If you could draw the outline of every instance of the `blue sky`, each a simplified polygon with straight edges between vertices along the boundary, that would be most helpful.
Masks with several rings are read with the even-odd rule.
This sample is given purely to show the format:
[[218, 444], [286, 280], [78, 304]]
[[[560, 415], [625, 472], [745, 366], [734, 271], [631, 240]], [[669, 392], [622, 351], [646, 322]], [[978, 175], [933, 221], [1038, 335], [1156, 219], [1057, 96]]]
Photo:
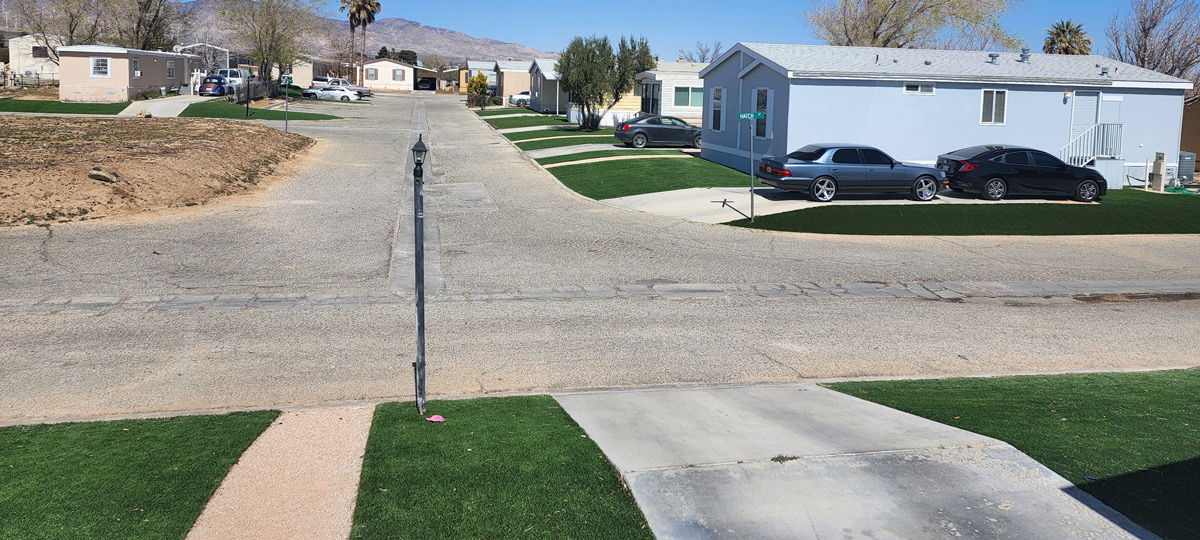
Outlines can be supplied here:
[[[801, 15], [812, 7], [813, 1], [760, 0], [740, 15], [727, 10], [743, 3], [732, 1], [694, 0], [687, 2], [615, 2], [604, 8], [582, 7], [606, 4], [565, 1], [529, 0], [479, 2], [471, 0], [422, 2], [382, 0], [382, 17], [397, 17], [465, 33], [470, 36], [523, 44], [540, 50], [561, 51], [574, 35], [607, 35], [614, 39], [621, 35], [643, 35], [648, 39], [655, 54], [664, 60], [675, 60], [680, 49], [691, 49], [697, 40], [708, 42], [720, 40], [726, 48], [738, 41], [809, 44], [816, 43]], [[1030, 0], [1003, 19], [1005, 25], [1039, 53], [1046, 27], [1062, 17], [1082, 23], [1094, 42], [1093, 53], [1102, 54], [1106, 51], [1104, 29], [1116, 11], [1128, 12], [1129, 0], [1054, 1]], [[502, 8], [506, 5], [523, 6], [520, 11]]]

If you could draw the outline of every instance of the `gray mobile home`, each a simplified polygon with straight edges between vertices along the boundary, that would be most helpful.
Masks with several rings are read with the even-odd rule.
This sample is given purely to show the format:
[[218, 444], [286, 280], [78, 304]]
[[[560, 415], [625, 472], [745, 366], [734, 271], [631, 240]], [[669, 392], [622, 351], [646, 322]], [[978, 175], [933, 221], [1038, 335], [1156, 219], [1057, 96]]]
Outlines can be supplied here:
[[[1112, 188], [1123, 184], [1125, 172], [1140, 177], [1146, 160], [1163, 151], [1169, 167], [1177, 167], [1185, 92], [1192, 83], [1103, 57], [963, 51], [738, 43], [699, 74], [705, 87], [702, 157], [747, 171], [750, 160], [750, 139], [754, 139], [753, 157], [784, 154], [810, 143], [837, 141], [873, 145], [901, 160], [932, 165], [941, 153], [988, 142], [1039, 148], [1077, 165], [1091, 165], [1101, 170]], [[765, 112], [762, 120], [737, 120], [738, 112]]]
[[561, 90], [558, 74], [555, 70], [556, 60], [538, 59], [533, 62], [530, 68], [530, 84], [531, 98], [528, 107], [536, 112], [559, 114], [565, 114], [570, 100], [568, 95]]

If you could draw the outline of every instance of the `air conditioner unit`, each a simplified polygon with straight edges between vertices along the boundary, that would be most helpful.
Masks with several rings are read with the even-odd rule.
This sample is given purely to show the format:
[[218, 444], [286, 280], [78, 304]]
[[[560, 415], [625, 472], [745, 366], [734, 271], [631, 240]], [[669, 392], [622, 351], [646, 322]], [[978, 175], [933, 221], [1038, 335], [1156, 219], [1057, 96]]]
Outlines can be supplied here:
[[133, 74], [134, 77], [140, 77], [142, 76], [142, 72], [140, 71], [134, 71]]
[[37, 76], [37, 72], [30, 70], [25, 70], [23, 76], [26, 77], [33, 77]]

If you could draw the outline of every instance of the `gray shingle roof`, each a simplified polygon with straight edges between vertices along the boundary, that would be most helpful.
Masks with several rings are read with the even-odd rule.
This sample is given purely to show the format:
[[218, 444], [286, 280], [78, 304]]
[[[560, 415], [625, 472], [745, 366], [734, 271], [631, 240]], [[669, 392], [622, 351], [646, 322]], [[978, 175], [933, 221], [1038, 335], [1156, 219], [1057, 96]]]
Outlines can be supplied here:
[[[842, 76], [858, 78], [916, 78], [993, 81], [1065, 82], [1070, 81], [1106, 84], [1117, 81], [1155, 83], [1177, 83], [1186, 81], [1104, 57], [1092, 55], [1082, 56], [1031, 54], [1028, 63], [1020, 62], [1020, 53], [1004, 52], [879, 48], [781, 44], [739, 43], [744, 47], [781, 67], [793, 76]], [[988, 54], [999, 54], [996, 63], [992, 64]], [[1102, 68], [1108, 68], [1109, 77], [1101, 76]]]
[[528, 72], [532, 65], [532, 62], [528, 61], [497, 61], [496, 64], [501, 71], [521, 71]]
[[467, 67], [471, 70], [492, 71], [495, 66], [495, 62], [481, 61], [467, 61]]
[[672, 72], [697, 73], [709, 66], [709, 63], [677, 62], [658, 61], [654, 70], [650, 70], [650, 72]]
[[542, 72], [543, 77], [547, 80], [558, 80], [558, 75], [555, 69], [557, 60], [541, 59], [533, 60], [533, 64]]

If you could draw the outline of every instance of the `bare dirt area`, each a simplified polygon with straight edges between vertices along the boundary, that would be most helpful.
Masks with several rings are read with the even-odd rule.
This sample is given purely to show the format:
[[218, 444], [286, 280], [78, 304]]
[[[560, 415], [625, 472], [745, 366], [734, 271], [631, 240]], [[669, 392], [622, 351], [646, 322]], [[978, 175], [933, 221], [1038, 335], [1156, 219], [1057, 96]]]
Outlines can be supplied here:
[[58, 101], [60, 98], [59, 88], [55, 86], [29, 87], [9, 87], [0, 88], [0, 97], [27, 100], [54, 101]]
[[[0, 117], [0, 226], [92, 219], [138, 213], [148, 210], [199, 205], [227, 195], [250, 191], [263, 184], [312, 145], [314, 140], [263, 126], [226, 120], [176, 118], [147, 119], [11, 117]], [[99, 179], [88, 178], [96, 168], [117, 175]]]

